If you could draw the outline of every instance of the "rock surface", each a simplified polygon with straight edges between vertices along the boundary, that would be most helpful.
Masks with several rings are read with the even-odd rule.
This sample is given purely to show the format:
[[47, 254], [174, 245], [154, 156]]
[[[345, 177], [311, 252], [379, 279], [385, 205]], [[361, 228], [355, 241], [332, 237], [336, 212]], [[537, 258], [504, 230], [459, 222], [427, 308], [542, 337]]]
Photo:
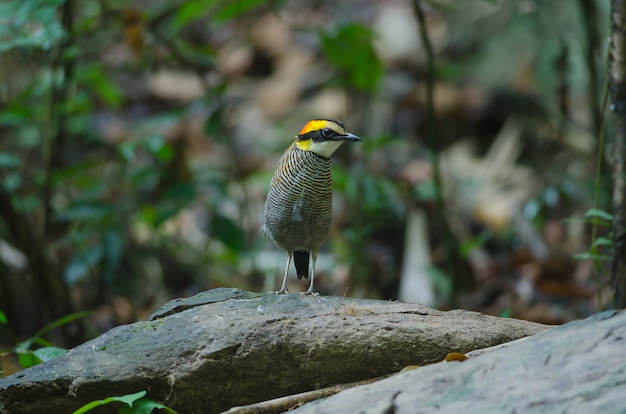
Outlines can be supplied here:
[[[0, 412], [13, 414], [38, 412], [67, 413], [93, 400], [146, 390], [149, 397], [185, 414], [219, 412], [232, 407], [337, 384], [347, 383], [394, 373], [407, 365], [421, 365], [439, 361], [450, 352], [469, 352], [542, 332], [550, 327], [530, 322], [494, 317], [466, 311], [440, 311], [414, 304], [323, 296], [253, 294], [234, 289], [215, 289], [188, 299], [172, 301], [152, 316], [151, 320], [117, 327], [53, 360], [0, 380]], [[557, 354], [553, 356], [550, 364], [558, 364]], [[402, 393], [395, 399], [407, 397]]]
[[626, 312], [606, 312], [581, 321], [574, 322], [478, 355], [463, 362], [439, 363], [402, 373], [375, 383], [346, 390], [326, 399], [309, 403], [291, 412], [300, 414], [321, 413], [435, 413], [626, 413]]

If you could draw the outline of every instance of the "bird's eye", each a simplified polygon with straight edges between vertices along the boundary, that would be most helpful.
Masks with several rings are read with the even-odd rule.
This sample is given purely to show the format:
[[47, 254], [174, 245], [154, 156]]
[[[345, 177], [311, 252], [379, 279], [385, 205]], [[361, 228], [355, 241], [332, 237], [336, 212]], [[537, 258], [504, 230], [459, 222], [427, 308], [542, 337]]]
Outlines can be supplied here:
[[332, 137], [334, 132], [332, 129], [329, 128], [325, 128], [321, 130], [322, 135], [326, 138], [328, 138]]

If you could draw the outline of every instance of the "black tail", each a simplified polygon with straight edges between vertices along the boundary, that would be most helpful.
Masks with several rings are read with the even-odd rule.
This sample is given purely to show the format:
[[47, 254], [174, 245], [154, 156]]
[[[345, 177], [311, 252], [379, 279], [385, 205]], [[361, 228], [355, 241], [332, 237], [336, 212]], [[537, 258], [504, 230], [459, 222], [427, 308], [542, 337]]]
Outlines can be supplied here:
[[308, 278], [309, 262], [310, 256], [308, 251], [293, 251], [293, 257], [298, 279]]

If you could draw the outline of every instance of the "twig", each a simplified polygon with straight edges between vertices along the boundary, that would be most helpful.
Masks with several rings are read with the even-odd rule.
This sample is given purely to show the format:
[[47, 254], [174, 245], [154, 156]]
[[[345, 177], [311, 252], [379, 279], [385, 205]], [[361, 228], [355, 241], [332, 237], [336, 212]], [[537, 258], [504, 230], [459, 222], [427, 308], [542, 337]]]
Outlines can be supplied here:
[[[598, 134], [598, 140], [596, 150], [596, 161], [593, 208], [599, 208], [600, 192], [603, 187], [604, 177], [609, 177], [608, 172], [603, 173], [604, 167], [603, 162], [605, 147], [605, 117], [608, 101], [608, 80], [604, 84], [602, 101], [598, 105], [599, 83], [597, 65], [597, 52], [602, 49], [599, 34], [597, 5], [594, 1], [578, 0], [584, 25], [586, 42], [585, 61], [589, 76], [589, 88], [588, 92], [592, 121], [592, 130]], [[598, 296], [598, 309], [602, 308], [603, 304], [602, 295], [602, 281], [599, 262], [594, 262], [594, 277], [596, 281]], [[592, 226], [591, 240], [596, 240], [598, 229], [598, 224], [594, 222]]]
[[[599, 205], [600, 193], [602, 182], [602, 171], [605, 143], [605, 116], [608, 100], [608, 83], [605, 83], [604, 92], [602, 102], [601, 119], [600, 128], [598, 132], [598, 143], [596, 157], [596, 166], [595, 175], [593, 208], [597, 209]], [[598, 295], [598, 309], [603, 309], [602, 290], [602, 279], [600, 273], [600, 266], [594, 263], [594, 278], [596, 282]], [[592, 229], [591, 240], [596, 241], [598, 230], [598, 224], [595, 220], [592, 225]]]
[[383, 376], [357, 382], [337, 385], [321, 389], [283, 397], [244, 406], [234, 407], [223, 414], [268, 414], [281, 413], [319, 399], [326, 398], [347, 389], [375, 382], [388, 377]]
[[431, 41], [426, 26], [424, 13], [419, 0], [414, 0], [414, 9], [418, 20], [421, 39], [426, 53], [427, 69], [426, 89], [427, 109], [427, 128], [429, 139], [429, 143], [432, 154], [433, 176], [435, 191], [435, 199], [436, 209], [443, 232], [443, 241], [450, 259], [446, 261], [447, 272], [453, 281], [453, 291], [451, 301], [453, 305], [456, 300], [461, 281], [459, 253], [448, 221], [446, 215], [446, 206], [443, 193], [443, 183], [441, 175], [438, 141], [439, 134], [437, 120], [434, 107], [434, 98], [435, 74], [434, 55]]
[[589, 101], [591, 108], [593, 124], [592, 126], [594, 131], [598, 131], [601, 124], [601, 112], [598, 100], [599, 92], [599, 80], [597, 67], [598, 53], [602, 48], [601, 45], [598, 26], [598, 17], [597, 4], [595, 1], [583, 0], [579, 0], [584, 25], [586, 41], [585, 59], [589, 77]]

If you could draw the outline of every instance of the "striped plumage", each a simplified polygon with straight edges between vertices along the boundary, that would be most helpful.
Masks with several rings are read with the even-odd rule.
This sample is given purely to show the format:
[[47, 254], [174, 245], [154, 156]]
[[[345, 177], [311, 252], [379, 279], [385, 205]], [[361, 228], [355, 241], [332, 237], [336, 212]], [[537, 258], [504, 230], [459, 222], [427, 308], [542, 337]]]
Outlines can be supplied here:
[[310, 255], [313, 260], [310, 286], [306, 293], [313, 293], [313, 282], [317, 252], [327, 237], [332, 219], [332, 170], [330, 156], [344, 141], [361, 141], [358, 137], [345, 131], [343, 124], [336, 120], [311, 120], [301, 131], [294, 142], [282, 156], [271, 181], [265, 208], [264, 232], [280, 247], [287, 251], [288, 259], [282, 286], [278, 293], [286, 293], [286, 280], [292, 256], [294, 261], [298, 278], [308, 277]]
[[319, 250], [328, 235], [332, 218], [332, 172], [330, 159], [321, 156], [311, 151], [306, 151], [299, 148], [294, 142], [283, 155], [271, 182], [265, 209], [265, 227], [266, 231], [276, 244], [286, 250], [307, 252], [303, 261], [301, 258], [302, 254], [296, 253], [295, 263], [298, 279], [308, 276], [309, 252]]

